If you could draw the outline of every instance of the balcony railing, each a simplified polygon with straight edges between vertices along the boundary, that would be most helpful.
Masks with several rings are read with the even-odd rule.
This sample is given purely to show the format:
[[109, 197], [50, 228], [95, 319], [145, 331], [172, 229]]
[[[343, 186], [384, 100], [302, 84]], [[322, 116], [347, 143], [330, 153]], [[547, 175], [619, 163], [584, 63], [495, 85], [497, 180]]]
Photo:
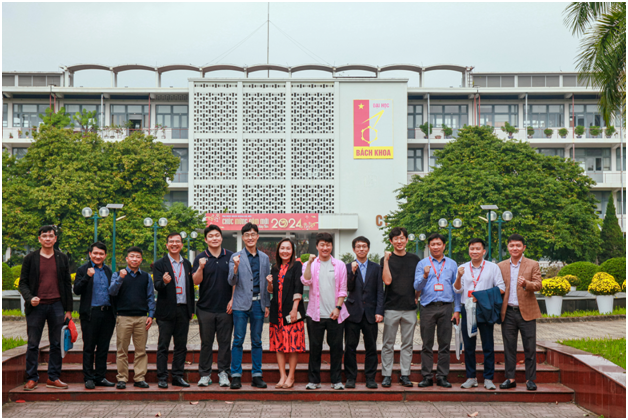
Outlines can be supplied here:
[[174, 177], [171, 182], [176, 183], [187, 183], [188, 181], [188, 172], [179, 172], [175, 173]]
[[[567, 128], [567, 133], [564, 137], [560, 136], [559, 131], [562, 127], [550, 127], [552, 133], [549, 137], [544, 132], [548, 127], [534, 128], [533, 135], [528, 135], [526, 128], [518, 128], [519, 131], [511, 135], [502, 131], [500, 127], [496, 127], [494, 130], [495, 135], [502, 139], [512, 138], [518, 140], [533, 140], [542, 139], [562, 141], [569, 141], [573, 139], [581, 140], [585, 139], [611, 140], [615, 140], [619, 141], [619, 134], [617, 130], [612, 136], [606, 136], [603, 128], [600, 128], [600, 134], [593, 136], [587, 128], [581, 136], [574, 134], [574, 128]], [[447, 140], [457, 137], [459, 129], [453, 129], [453, 134], [447, 138], [444, 134], [442, 128], [433, 127], [430, 141]], [[408, 139], [426, 139], [425, 135], [419, 128], [414, 129], [408, 129]]]
[[[136, 132], [141, 132], [147, 135], [152, 135], [158, 140], [187, 139], [189, 128], [143, 128], [139, 129], [119, 128], [114, 128], [104, 127], [97, 130], [99, 134], [103, 139], [114, 140], [121, 140]], [[3, 127], [2, 132], [2, 140], [19, 139], [33, 139], [33, 128], [7, 127]], [[80, 132], [80, 129], [74, 128], [74, 132]]]

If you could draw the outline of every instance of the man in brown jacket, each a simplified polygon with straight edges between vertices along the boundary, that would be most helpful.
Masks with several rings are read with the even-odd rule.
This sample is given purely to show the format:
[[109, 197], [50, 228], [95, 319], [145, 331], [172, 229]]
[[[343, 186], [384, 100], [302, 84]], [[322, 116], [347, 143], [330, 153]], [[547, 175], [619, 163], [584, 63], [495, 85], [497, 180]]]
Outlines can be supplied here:
[[508, 250], [511, 258], [498, 264], [501, 270], [506, 288], [501, 312], [502, 326], [502, 333], [505, 357], [505, 372], [506, 380], [500, 385], [500, 389], [508, 389], [516, 387], [515, 376], [518, 330], [521, 333], [525, 359], [526, 389], [534, 392], [537, 388], [534, 382], [536, 378], [536, 319], [541, 317], [540, 309], [534, 293], [542, 289], [542, 278], [538, 262], [524, 257], [523, 253], [526, 247], [524, 238], [518, 234], [513, 234], [508, 239]]

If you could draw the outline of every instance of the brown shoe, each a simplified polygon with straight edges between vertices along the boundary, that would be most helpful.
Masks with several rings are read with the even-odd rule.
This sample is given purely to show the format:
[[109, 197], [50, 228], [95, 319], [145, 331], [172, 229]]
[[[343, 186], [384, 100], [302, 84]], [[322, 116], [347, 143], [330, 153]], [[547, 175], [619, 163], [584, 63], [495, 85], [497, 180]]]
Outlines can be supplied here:
[[60, 380], [61, 379], [58, 379], [55, 381], [54, 382], [49, 379], [48, 378], [46, 387], [52, 388], [63, 389], [67, 389], [68, 387], [68, 385]]
[[27, 391], [31, 391], [37, 388], [38, 383], [32, 380], [29, 380], [24, 386], [24, 390]]

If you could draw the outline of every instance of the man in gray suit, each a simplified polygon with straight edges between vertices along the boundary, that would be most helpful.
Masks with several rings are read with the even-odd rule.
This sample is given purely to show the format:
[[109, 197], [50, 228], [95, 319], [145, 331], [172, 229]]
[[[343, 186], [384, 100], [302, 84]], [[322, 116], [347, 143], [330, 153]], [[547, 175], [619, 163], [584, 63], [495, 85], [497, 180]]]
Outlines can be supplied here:
[[231, 286], [235, 286], [233, 294], [233, 305], [234, 338], [232, 349], [231, 374], [232, 378], [230, 389], [237, 389], [241, 388], [243, 344], [246, 333], [246, 325], [250, 322], [252, 350], [252, 386], [259, 388], [267, 388], [267, 384], [262, 379], [262, 349], [261, 338], [264, 320], [269, 314], [270, 296], [265, 285], [266, 278], [270, 273], [270, 264], [268, 256], [256, 248], [259, 235], [258, 225], [247, 223], [241, 230], [245, 248], [232, 255], [229, 264], [229, 272], [228, 281]]

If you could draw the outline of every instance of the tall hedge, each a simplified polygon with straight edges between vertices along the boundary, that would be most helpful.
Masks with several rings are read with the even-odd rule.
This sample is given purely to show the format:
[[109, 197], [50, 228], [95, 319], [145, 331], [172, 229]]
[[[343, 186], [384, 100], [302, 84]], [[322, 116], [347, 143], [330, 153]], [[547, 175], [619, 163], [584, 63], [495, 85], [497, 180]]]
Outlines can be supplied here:
[[592, 263], [588, 262], [584, 262], [576, 262], [563, 267], [559, 273], [559, 276], [570, 275], [575, 275], [580, 280], [580, 284], [577, 286], [577, 290], [582, 291], [587, 291], [588, 287], [591, 282], [593, 277], [596, 273], [600, 271], [600, 267]]
[[614, 201], [611, 197], [608, 204], [600, 235], [602, 241], [598, 258], [600, 263], [604, 262], [612, 258], [618, 258], [625, 257], [626, 253], [626, 242], [618, 222]]
[[13, 287], [15, 278], [12, 276], [12, 272], [11, 268], [7, 264], [3, 262], [2, 265], [2, 290], [12, 290], [15, 288]]
[[600, 271], [605, 272], [613, 276], [617, 282], [621, 285], [626, 278], [626, 257], [621, 257], [619, 258], [612, 258], [607, 260], [600, 265]]

